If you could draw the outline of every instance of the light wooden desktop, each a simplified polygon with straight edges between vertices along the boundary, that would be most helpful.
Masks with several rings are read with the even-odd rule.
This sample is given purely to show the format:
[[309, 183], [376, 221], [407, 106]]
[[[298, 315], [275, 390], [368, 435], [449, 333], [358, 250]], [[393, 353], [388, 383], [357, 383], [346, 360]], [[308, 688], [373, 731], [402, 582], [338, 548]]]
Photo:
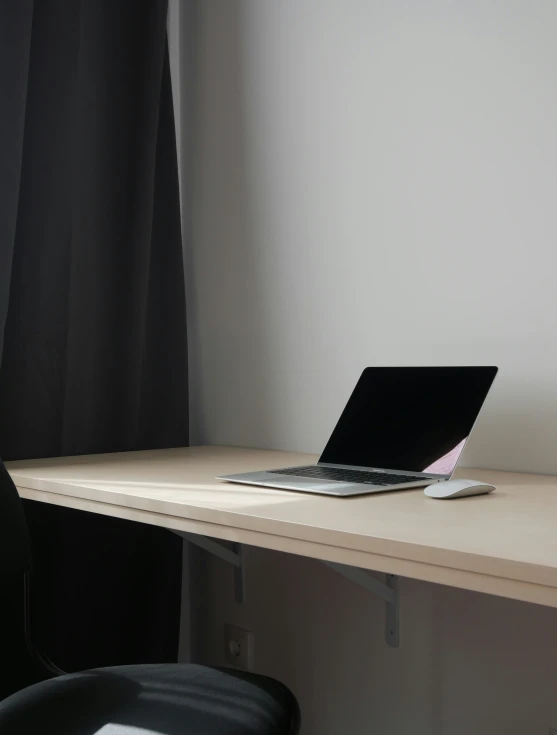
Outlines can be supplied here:
[[441, 502], [425, 497], [421, 489], [348, 498], [332, 498], [219, 482], [214, 475], [312, 463], [316, 458], [309, 455], [220, 447], [196, 447], [192, 448], [7, 463], [22, 497], [30, 499], [147, 523], [181, 531], [268, 548], [334, 562], [557, 607], [557, 477], [464, 469], [457, 474], [496, 484], [498, 490], [490, 495]]

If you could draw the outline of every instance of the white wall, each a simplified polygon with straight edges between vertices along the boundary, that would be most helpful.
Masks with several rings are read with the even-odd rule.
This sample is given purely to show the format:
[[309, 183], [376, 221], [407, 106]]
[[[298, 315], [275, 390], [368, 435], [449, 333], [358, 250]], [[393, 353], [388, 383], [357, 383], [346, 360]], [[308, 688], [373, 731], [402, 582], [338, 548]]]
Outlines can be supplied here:
[[[199, 442], [320, 451], [363, 366], [377, 364], [498, 364], [501, 372], [465, 457], [466, 465], [557, 473], [557, 206], [557, 2], [545, 0], [201, 0], [196, 19], [193, 190], [193, 235], [188, 247], [190, 373], [193, 438]], [[557, 676], [552, 656], [557, 647], [557, 611], [411, 582], [404, 583], [402, 645], [395, 653], [382, 643], [381, 605], [314, 562], [253, 550], [248, 561], [251, 578], [248, 602], [242, 610], [233, 605], [227, 572], [216, 563], [207, 568], [213, 579], [201, 649], [208, 661], [220, 658], [224, 619], [256, 630], [259, 668], [291, 682], [307, 715], [304, 735], [388, 733], [531, 735], [557, 726]], [[181, 53], [191, 53], [191, 40], [183, 40]]]
[[189, 305], [195, 311], [193, 396], [197, 398], [194, 425], [199, 441], [320, 450], [363, 365], [498, 363], [502, 372], [466, 459], [475, 465], [556, 472], [557, 388], [556, 292], [557, 83], [557, 7], [554, 0], [401, 1], [273, 0], [208, 0], [202, 4], [197, 132], [197, 199], [194, 248], [195, 286]]

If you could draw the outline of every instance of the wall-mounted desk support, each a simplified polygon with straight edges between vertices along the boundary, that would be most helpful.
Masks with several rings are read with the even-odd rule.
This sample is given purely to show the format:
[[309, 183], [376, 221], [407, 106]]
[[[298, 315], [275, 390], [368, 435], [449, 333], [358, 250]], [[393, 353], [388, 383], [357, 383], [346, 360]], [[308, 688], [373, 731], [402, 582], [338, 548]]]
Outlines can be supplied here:
[[394, 647], [398, 647], [399, 643], [399, 608], [398, 579], [396, 575], [386, 574], [386, 583], [383, 583], [371, 576], [364, 570], [335, 562], [323, 561], [323, 563], [343, 576], [383, 599], [386, 603], [386, 641], [389, 646]]
[[245, 590], [243, 562], [243, 554], [242, 545], [238, 543], [232, 543], [232, 549], [210, 538], [203, 536], [181, 531], [172, 531], [189, 542], [203, 549], [214, 556], [234, 566], [234, 579], [235, 595], [236, 601], [240, 604], [244, 603], [245, 595]]
[[[364, 570], [339, 563], [324, 561], [322, 562], [341, 575], [383, 599], [386, 603], [386, 641], [390, 647], [399, 647], [399, 598], [397, 584], [397, 577], [393, 575], [386, 575], [386, 583], [383, 583], [371, 576]], [[245, 585], [242, 544], [233, 543], [231, 548], [211, 538], [182, 531], [173, 531], [174, 533], [216, 557], [234, 566], [234, 583], [236, 600], [240, 605], [245, 601]]]
[[[386, 602], [386, 641], [390, 647], [399, 647], [399, 598], [397, 586], [397, 577], [393, 575], [386, 575], [386, 584], [369, 575], [365, 570], [338, 563], [325, 561], [322, 562], [341, 575], [364, 588], [382, 599]], [[182, 531], [173, 531], [179, 536], [216, 557], [234, 566], [234, 577], [235, 597], [237, 602], [243, 604], [245, 597], [245, 584], [243, 564], [242, 544], [232, 543], [232, 549], [211, 538]]]

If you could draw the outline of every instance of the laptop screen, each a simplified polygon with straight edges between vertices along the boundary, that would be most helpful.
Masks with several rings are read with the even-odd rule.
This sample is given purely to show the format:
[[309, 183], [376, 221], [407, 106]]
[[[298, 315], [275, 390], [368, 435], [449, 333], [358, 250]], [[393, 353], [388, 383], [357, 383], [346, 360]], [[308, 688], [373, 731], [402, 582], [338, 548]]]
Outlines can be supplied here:
[[395, 368], [365, 368], [320, 458], [320, 462], [336, 464], [447, 475], [452, 473], [497, 372], [497, 367], [399, 367]]

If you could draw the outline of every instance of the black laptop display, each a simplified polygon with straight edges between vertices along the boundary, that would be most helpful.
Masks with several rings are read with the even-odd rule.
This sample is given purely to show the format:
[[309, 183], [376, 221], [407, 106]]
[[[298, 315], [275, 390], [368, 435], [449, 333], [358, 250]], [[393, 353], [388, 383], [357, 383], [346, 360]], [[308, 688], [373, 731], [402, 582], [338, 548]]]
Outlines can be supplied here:
[[320, 458], [319, 462], [448, 475], [452, 473], [497, 372], [496, 367], [403, 367], [399, 368], [368, 368], [364, 370]]
[[260, 485], [302, 492], [346, 496], [418, 487], [446, 480], [451, 477], [497, 372], [497, 367], [467, 366], [463, 367], [369, 367], [364, 370], [317, 464], [224, 476], [219, 479], [246, 484]]

